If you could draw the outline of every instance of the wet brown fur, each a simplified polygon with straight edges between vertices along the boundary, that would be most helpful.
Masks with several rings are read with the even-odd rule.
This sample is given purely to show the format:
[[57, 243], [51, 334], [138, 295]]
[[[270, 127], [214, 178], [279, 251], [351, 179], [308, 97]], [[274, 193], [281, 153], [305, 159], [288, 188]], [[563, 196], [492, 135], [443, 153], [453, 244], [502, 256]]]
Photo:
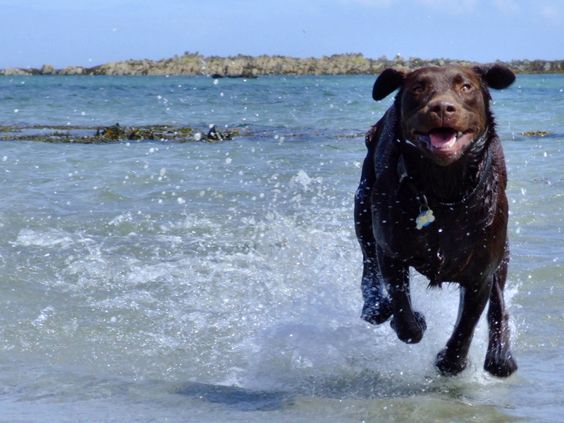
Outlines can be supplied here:
[[[414, 268], [429, 279], [431, 285], [439, 285], [443, 282], [454, 282], [460, 285], [460, 311], [454, 330], [446, 346], [437, 356], [436, 365], [442, 374], [456, 374], [463, 370], [475, 327], [488, 301], [489, 344], [484, 367], [491, 374], [502, 377], [511, 375], [518, 368], [509, 347], [508, 317], [503, 297], [509, 253], [507, 239], [508, 202], [505, 194], [507, 175], [501, 143], [496, 133], [494, 119], [490, 109], [490, 88], [500, 89], [509, 86], [515, 78], [511, 70], [499, 65], [471, 67], [450, 66], [422, 68], [408, 73], [388, 69], [379, 76], [374, 86], [373, 97], [378, 101], [399, 88], [392, 109], [367, 134], [367, 154], [355, 203], [356, 232], [363, 254], [363, 272], [362, 287], [365, 303], [362, 317], [370, 323], [379, 324], [391, 319], [392, 327], [403, 342], [414, 343], [420, 341], [426, 328], [425, 320], [422, 314], [412, 309], [409, 288], [409, 266]], [[437, 149], [428, 141], [431, 131], [444, 129], [460, 134], [454, 146], [446, 150]], [[416, 229], [415, 220], [425, 206], [432, 210], [436, 220], [426, 228]]]

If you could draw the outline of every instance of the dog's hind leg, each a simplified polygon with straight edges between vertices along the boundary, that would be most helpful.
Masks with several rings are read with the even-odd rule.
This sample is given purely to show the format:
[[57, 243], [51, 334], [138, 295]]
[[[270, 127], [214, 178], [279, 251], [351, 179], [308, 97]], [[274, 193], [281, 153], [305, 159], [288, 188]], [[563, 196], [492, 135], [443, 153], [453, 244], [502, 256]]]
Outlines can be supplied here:
[[391, 301], [385, 289], [383, 280], [379, 270], [376, 252], [376, 245], [372, 225], [371, 192], [375, 180], [373, 162], [373, 152], [371, 147], [364, 162], [360, 184], [356, 192], [354, 213], [356, 234], [363, 254], [363, 271], [361, 287], [364, 303], [361, 318], [372, 324], [380, 324], [388, 320], [392, 314]]
[[495, 273], [492, 289], [490, 295], [490, 302], [487, 315], [489, 328], [489, 343], [484, 366], [485, 370], [491, 374], [498, 377], [507, 377], [517, 370], [517, 365], [510, 350], [508, 319], [508, 315], [505, 308], [503, 293], [507, 274], [508, 259], [504, 259]]
[[390, 323], [400, 340], [407, 343], [417, 343], [421, 340], [426, 329], [426, 323], [424, 317], [421, 313], [417, 312], [412, 309], [409, 284], [409, 268], [404, 264], [386, 256], [379, 250], [378, 255], [379, 268], [382, 276], [392, 300], [392, 309], [393, 317]]

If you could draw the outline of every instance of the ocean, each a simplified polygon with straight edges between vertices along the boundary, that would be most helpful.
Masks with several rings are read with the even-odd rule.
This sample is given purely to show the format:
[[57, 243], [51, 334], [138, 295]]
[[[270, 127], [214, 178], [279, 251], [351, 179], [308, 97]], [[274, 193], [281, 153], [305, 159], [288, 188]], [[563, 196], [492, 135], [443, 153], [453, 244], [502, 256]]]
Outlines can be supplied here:
[[[103, 144], [56, 143], [4, 140], [0, 145], [0, 422], [21, 422], [561, 422], [564, 411], [564, 383], [561, 372], [564, 361], [564, 268], [564, 75], [519, 75], [511, 89], [492, 92], [494, 109], [509, 171], [511, 259], [506, 293], [511, 322], [513, 350], [520, 369], [507, 380], [493, 378], [482, 370], [487, 344], [487, 324], [481, 319], [470, 352], [470, 365], [460, 376], [439, 377], [432, 363], [453, 329], [458, 305], [458, 288], [427, 289], [427, 280], [413, 272], [413, 302], [426, 316], [428, 329], [420, 345], [400, 343], [388, 324], [376, 327], [361, 321], [361, 256], [353, 228], [353, 198], [365, 152], [363, 134], [391, 104], [392, 97], [376, 104], [371, 98], [373, 76], [315, 77], [263, 77], [256, 79], [218, 79], [194, 77], [0, 77], [0, 125], [23, 128], [157, 125], [189, 126], [205, 133], [208, 127], [244, 129], [241, 136], [222, 142], [127, 141]], [[547, 131], [543, 136], [525, 136], [527, 131]]]

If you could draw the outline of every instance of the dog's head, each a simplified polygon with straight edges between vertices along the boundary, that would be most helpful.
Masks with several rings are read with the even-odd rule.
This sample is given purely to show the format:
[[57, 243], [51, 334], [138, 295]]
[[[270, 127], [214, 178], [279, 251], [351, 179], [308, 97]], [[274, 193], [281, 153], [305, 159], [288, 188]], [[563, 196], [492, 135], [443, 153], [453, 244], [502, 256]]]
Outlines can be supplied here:
[[485, 132], [492, 119], [489, 109], [490, 94], [488, 88], [503, 89], [512, 84], [515, 79], [513, 72], [505, 66], [499, 64], [470, 67], [458, 66], [435, 66], [425, 67], [409, 72], [389, 68], [383, 71], [374, 83], [373, 96], [374, 100], [380, 100], [399, 88], [396, 98], [400, 108], [400, 124], [401, 136], [415, 144], [423, 154], [441, 166], [448, 166], [461, 158], [464, 154]]

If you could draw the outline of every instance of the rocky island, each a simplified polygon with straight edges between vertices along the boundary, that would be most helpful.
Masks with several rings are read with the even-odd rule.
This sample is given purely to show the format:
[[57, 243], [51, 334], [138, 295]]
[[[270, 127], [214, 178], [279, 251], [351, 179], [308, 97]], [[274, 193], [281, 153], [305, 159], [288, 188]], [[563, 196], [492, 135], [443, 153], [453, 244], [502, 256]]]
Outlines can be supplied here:
[[[404, 58], [400, 56], [390, 59], [383, 56], [376, 59], [367, 58], [360, 54], [339, 54], [317, 58], [302, 58], [264, 55], [258, 56], [239, 55], [230, 57], [204, 56], [198, 53], [187, 52], [182, 55], [160, 60], [130, 60], [114, 62], [91, 67], [71, 66], [59, 70], [47, 64], [39, 68], [6, 68], [0, 70], [0, 75], [10, 76], [16, 75], [183, 75], [225, 77], [241, 77], [250, 78], [267, 75], [350, 75], [377, 74], [387, 67], [398, 66], [413, 68], [429, 64], [442, 65], [451, 63], [470, 64], [471, 62], [452, 59], [434, 59]], [[564, 73], [564, 60], [513, 60], [505, 63], [516, 73]]]

